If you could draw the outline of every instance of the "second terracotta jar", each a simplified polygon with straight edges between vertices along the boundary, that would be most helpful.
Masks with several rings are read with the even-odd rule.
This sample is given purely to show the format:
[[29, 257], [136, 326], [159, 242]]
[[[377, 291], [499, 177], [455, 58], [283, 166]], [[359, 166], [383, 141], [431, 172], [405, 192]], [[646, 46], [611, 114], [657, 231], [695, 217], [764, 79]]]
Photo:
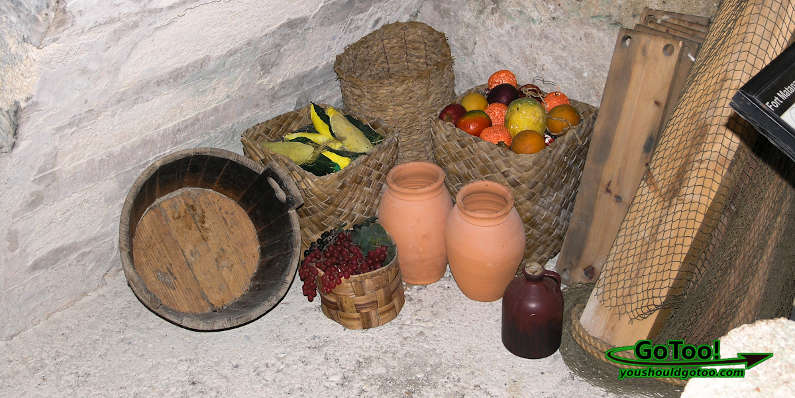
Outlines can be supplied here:
[[451, 197], [444, 185], [445, 172], [438, 166], [427, 162], [409, 162], [394, 167], [386, 177], [387, 188], [384, 192], [378, 211], [380, 222], [393, 239], [397, 247], [399, 267], [404, 281], [413, 284], [428, 284], [439, 280], [444, 274], [447, 264], [445, 240], [445, 224], [452, 207]]
[[479, 301], [494, 301], [502, 297], [506, 287], [512, 279], [523, 257], [525, 246], [525, 235], [522, 221], [513, 205], [513, 197], [508, 188], [500, 184], [489, 181], [475, 181], [461, 188], [456, 197], [456, 204], [448, 218], [446, 229], [446, 247], [451, 271], [461, 291], [471, 299]]

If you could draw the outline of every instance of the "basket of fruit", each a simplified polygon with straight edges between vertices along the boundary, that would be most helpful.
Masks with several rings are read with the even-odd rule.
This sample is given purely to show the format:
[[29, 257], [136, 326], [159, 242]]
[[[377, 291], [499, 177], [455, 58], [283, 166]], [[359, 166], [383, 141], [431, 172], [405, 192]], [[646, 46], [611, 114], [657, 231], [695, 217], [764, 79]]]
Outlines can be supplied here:
[[349, 46], [336, 58], [334, 69], [338, 77], [345, 107], [356, 114], [378, 119], [393, 128], [399, 136], [399, 163], [431, 160], [431, 148], [428, 133], [428, 124], [441, 107], [452, 101], [455, 96], [453, 64], [450, 48], [444, 34], [421, 22], [400, 22], [385, 25]]
[[339, 111], [330, 106], [311, 104], [305, 107], [279, 116], [251, 127], [242, 134], [241, 139], [245, 155], [264, 164], [274, 162], [288, 171], [301, 193], [305, 203], [296, 210], [300, 219], [302, 247], [306, 248], [325, 231], [340, 225], [352, 226], [375, 215], [381, 191], [387, 174], [396, 161], [398, 148], [396, 136], [378, 121], [371, 121]]
[[380, 326], [395, 318], [401, 310], [405, 300], [402, 281], [398, 265], [395, 245], [381, 225], [372, 218], [347, 230], [337, 229], [326, 232], [305, 251], [303, 260], [299, 270], [299, 276], [303, 283], [303, 293], [311, 303], [319, 290], [322, 311], [327, 317], [350, 329], [365, 329]]
[[543, 263], [559, 252], [568, 224], [585, 161], [596, 116], [597, 109], [587, 104], [570, 100], [560, 92], [546, 93], [534, 85], [519, 86], [513, 73], [503, 70], [495, 73], [489, 78], [489, 84], [472, 88], [443, 109], [431, 124], [431, 131], [434, 160], [448, 174], [445, 182], [454, 198], [461, 187], [473, 181], [485, 179], [500, 183], [511, 188], [517, 209], [524, 223], [526, 238], [525, 257]]

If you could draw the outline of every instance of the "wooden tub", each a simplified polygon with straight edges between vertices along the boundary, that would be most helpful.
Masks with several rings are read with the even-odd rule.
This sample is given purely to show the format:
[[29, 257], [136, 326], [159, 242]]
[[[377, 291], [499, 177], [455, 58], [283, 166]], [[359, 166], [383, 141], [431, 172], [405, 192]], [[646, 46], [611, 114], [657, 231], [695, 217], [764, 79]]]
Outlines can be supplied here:
[[178, 325], [194, 330], [218, 330], [236, 327], [256, 319], [275, 307], [287, 292], [296, 272], [300, 251], [300, 228], [295, 208], [302, 204], [301, 196], [292, 180], [281, 168], [273, 164], [265, 166], [232, 152], [209, 148], [182, 150], [159, 158], [141, 174], [128, 193], [120, 218], [119, 245], [123, 269], [132, 290], [145, 306], [160, 316]]

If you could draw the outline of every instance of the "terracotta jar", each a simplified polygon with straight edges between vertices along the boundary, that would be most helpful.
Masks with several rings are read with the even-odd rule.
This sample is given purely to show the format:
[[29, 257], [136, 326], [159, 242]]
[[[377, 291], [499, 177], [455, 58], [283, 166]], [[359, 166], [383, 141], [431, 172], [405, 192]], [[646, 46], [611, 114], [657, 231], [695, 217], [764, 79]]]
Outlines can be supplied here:
[[447, 258], [445, 246], [445, 223], [452, 206], [451, 198], [444, 184], [445, 173], [439, 166], [428, 162], [409, 162], [394, 167], [386, 177], [387, 187], [382, 197], [378, 212], [380, 222], [393, 239], [397, 247], [399, 265], [403, 280], [411, 284], [428, 284], [438, 281], [444, 274], [447, 264]]
[[507, 187], [491, 181], [475, 181], [461, 188], [456, 196], [456, 204], [447, 220], [446, 246], [451, 271], [461, 291], [471, 299], [479, 301], [493, 301], [502, 297], [506, 286], [511, 280], [522, 260], [525, 246], [525, 237], [523, 223], [514, 206], [513, 196]]
[[560, 275], [553, 271], [545, 270], [539, 263], [531, 263], [525, 269], [523, 274], [513, 279], [506, 289], [502, 303], [502, 343], [512, 353], [520, 357], [533, 359], [546, 357], [554, 353], [559, 347], [561, 342], [562, 322], [564, 307], [563, 297], [560, 287], [561, 280]]

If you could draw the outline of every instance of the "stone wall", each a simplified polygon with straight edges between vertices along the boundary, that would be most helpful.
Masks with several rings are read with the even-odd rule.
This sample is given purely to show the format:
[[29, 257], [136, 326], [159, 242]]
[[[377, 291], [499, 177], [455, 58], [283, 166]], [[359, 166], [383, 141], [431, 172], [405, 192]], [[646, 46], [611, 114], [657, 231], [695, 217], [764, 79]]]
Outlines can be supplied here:
[[[125, 195], [136, 177], [153, 159], [175, 150], [200, 146], [220, 147], [242, 153], [238, 136], [246, 127], [306, 104], [309, 100], [341, 104], [339, 89], [332, 67], [334, 58], [344, 47], [387, 22], [418, 19], [447, 34], [453, 50], [458, 91], [483, 81], [497, 68], [513, 68], [523, 81], [538, 75], [557, 82], [573, 97], [598, 105], [619, 23], [632, 24], [645, 1], [589, 1], [381, 0], [113, 0], [11, 0], [15, 19], [4, 19], [0, 31], [7, 48], [19, 48], [14, 63], [0, 64], [0, 78], [16, 82], [15, 98], [21, 102], [17, 143], [10, 153], [0, 154], [0, 283], [0, 339], [7, 339], [66, 307], [102, 284], [105, 273], [120, 266], [117, 243], [119, 214]], [[692, 0], [650, 1], [652, 6], [708, 16], [714, 9], [712, 2]]]
[[416, 19], [422, 21], [447, 34], [455, 61], [456, 91], [460, 92], [479, 84], [485, 84], [490, 74], [499, 69], [509, 69], [515, 72], [520, 82], [529, 83], [538, 78], [555, 84], [539, 85], [548, 89], [556, 87], [572, 98], [599, 106], [618, 30], [621, 26], [632, 27], [637, 23], [644, 7], [712, 17], [717, 7], [717, 0], [574, 0], [552, 1], [520, 0], [454, 0], [450, 1], [424, 0], [420, 6]]
[[178, 149], [201, 146], [219, 147], [243, 153], [238, 137], [246, 127], [306, 104], [309, 99], [334, 104], [342, 103], [332, 64], [336, 53], [382, 24], [407, 19], [418, 7], [417, 1], [328, 0], [324, 1], [204, 0], [120, 0], [110, 3], [103, 0], [68, 1], [59, 11], [36, 57], [39, 83], [32, 99], [22, 108], [16, 147], [10, 153], [0, 155], [0, 178], [4, 188], [0, 193], [0, 237], [0, 338], [9, 338], [99, 287], [107, 270], [120, 266], [117, 244], [119, 216], [124, 197], [138, 174], [155, 158]]
[[24, 104], [32, 95], [35, 83], [35, 61], [32, 55], [36, 47], [40, 45], [50, 24], [56, 0], [5, 0], [0, 3], [0, 153], [10, 152], [14, 145], [20, 104]]

